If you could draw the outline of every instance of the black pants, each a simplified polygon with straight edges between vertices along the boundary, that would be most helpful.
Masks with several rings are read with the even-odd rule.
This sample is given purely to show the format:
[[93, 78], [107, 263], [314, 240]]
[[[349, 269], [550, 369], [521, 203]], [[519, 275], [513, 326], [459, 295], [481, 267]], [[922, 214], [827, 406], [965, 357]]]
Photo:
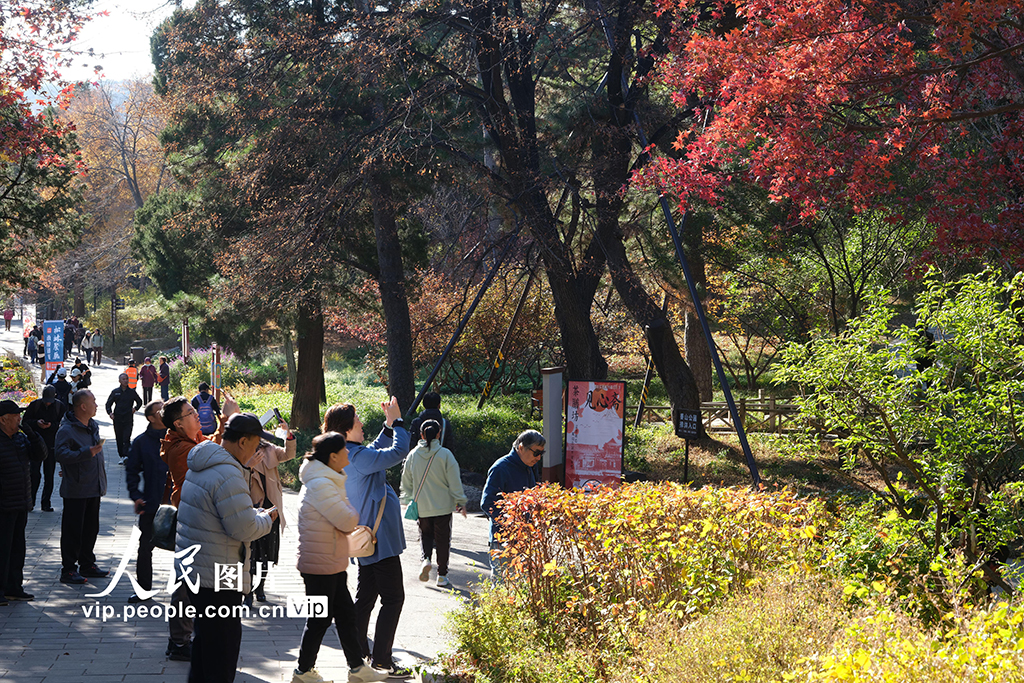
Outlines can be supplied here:
[[152, 577], [153, 573], [152, 554], [154, 546], [153, 541], [153, 527], [156, 510], [151, 512], [147, 511], [139, 515], [138, 524], [141, 534], [136, 565], [136, 578], [142, 588], [152, 590]]
[[142, 396], [144, 404], [147, 404], [153, 400], [153, 387], [147, 387], [143, 386], [142, 389], [143, 396]]
[[432, 554], [432, 550], [436, 547], [437, 557], [437, 570], [438, 576], [447, 576], [450, 554], [450, 545], [452, 529], [452, 514], [445, 515], [432, 517], [422, 517], [418, 519], [421, 541], [422, 559], [429, 561]]
[[85, 354], [87, 358], [87, 363], [92, 363], [92, 348], [90, 347], [85, 349], [84, 350]]
[[320, 575], [302, 574], [306, 589], [306, 596], [327, 596], [328, 608], [327, 616], [315, 618], [309, 616], [306, 620], [301, 642], [297, 666], [300, 672], [308, 672], [315, 664], [322, 640], [331, 623], [335, 623], [340, 642], [350, 669], [355, 669], [363, 664], [361, 651], [357, 637], [354, 604], [347, 588], [347, 572], [342, 572], [332, 575]]
[[46, 459], [42, 462], [33, 462], [31, 465], [32, 501], [35, 508], [36, 498], [41, 480], [43, 484], [41, 502], [41, 507], [46, 508], [52, 507], [51, 500], [54, 484], [55, 464], [55, 458], [52, 445], [47, 443], [48, 453]]
[[[362, 656], [372, 655], [372, 664], [381, 668], [390, 668], [392, 664], [392, 648], [404, 601], [404, 580], [399, 556], [393, 556], [368, 565], [360, 565], [358, 575], [355, 605], [357, 635]], [[370, 651], [367, 637], [370, 614], [379, 596], [382, 605], [377, 616], [373, 652]]]
[[118, 454], [120, 458], [127, 458], [129, 451], [134, 419], [134, 415], [122, 416], [115, 415], [113, 417], [113, 424]]
[[231, 683], [235, 678], [242, 634], [241, 617], [234, 614], [226, 617], [205, 615], [207, 608], [214, 612], [219, 608], [231, 608], [241, 605], [243, 593], [236, 591], [216, 591], [212, 588], [201, 588], [191, 596], [191, 602], [196, 608], [191, 664], [188, 683]]
[[184, 614], [184, 606], [192, 604], [192, 595], [184, 581], [172, 594], [170, 603], [177, 607], [177, 616], [168, 619], [169, 637], [173, 645], [182, 646], [191, 641], [194, 628], [194, 620]]
[[99, 519], [100, 497], [89, 498], [64, 498], [63, 503], [60, 544], [62, 565], [64, 572], [70, 572], [80, 568], [87, 568], [96, 563], [94, 548], [99, 529]]
[[23, 571], [26, 553], [25, 531], [27, 522], [27, 510], [17, 512], [0, 512], [0, 578], [3, 582], [3, 589], [5, 594], [20, 593], [23, 589]]

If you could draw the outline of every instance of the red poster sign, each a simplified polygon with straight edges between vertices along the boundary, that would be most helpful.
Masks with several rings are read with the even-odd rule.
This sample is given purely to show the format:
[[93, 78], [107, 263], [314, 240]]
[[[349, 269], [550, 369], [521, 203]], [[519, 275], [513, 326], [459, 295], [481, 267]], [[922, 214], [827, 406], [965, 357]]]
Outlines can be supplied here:
[[598, 485], [617, 486], [621, 480], [624, 444], [625, 412], [625, 382], [603, 381], [569, 381], [567, 385], [566, 448], [566, 486], [582, 488]]

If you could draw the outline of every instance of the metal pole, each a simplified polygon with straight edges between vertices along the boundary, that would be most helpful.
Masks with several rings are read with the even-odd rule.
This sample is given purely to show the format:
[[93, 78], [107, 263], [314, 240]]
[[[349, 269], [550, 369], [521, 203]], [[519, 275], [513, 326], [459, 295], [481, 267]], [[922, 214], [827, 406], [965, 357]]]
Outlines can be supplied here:
[[477, 410], [481, 409], [488, 398], [503, 362], [506, 348], [511, 339], [513, 331], [516, 327], [520, 315], [527, 299], [535, 274], [532, 268], [524, 289], [492, 365], [489, 376], [478, 402]]
[[424, 394], [428, 391], [441, 366], [465, 329], [469, 319], [490, 285], [499, 268], [512, 247], [517, 241], [517, 237], [521, 228], [521, 224], [509, 235], [509, 240], [485, 280], [482, 284], [468, 310], [461, 320], [457, 329], [440, 356], [414, 401], [405, 415], [410, 418], [415, 414]]
[[110, 342], [110, 354], [114, 354], [116, 327], [116, 285], [112, 287], [111, 302], [111, 319]]
[[[633, 426], [635, 430], [640, 424], [647, 399], [650, 383], [653, 376], [654, 365], [652, 356], [648, 361], [640, 398]], [[667, 291], [663, 296], [662, 312], [667, 313], [668, 297]]]
[[[751, 477], [755, 486], [761, 482], [757, 466], [749, 446], [743, 426], [739, 418], [728, 381], [723, 370], [704, 310], [696, 289], [696, 284], [683, 251], [680, 238], [665, 194], [659, 186], [659, 203], [664, 214], [691, 297], [696, 312], [705, 335], [714, 366], [729, 408]], [[616, 55], [615, 43], [600, 0], [593, 0], [598, 8], [599, 16], [611, 52]], [[638, 138], [643, 149], [649, 149], [649, 144], [638, 114], [634, 108], [632, 115], [637, 128]], [[621, 85], [624, 98], [628, 95], [629, 89], [624, 69], [621, 75]], [[685, 211], [681, 222], [684, 228], [689, 212]]]
[[646, 403], [649, 386], [652, 378], [654, 365], [652, 356], [648, 361], [641, 393], [637, 408], [633, 426], [635, 430], [640, 424]]

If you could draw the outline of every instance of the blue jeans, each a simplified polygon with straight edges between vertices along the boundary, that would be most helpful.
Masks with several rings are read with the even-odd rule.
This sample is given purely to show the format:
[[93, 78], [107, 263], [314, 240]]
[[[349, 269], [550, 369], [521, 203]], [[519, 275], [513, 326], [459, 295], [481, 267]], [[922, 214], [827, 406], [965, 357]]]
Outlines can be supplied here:
[[500, 554], [503, 549], [503, 543], [496, 541], [489, 541], [489, 554], [491, 570], [491, 582], [499, 585], [503, 580], [504, 561]]

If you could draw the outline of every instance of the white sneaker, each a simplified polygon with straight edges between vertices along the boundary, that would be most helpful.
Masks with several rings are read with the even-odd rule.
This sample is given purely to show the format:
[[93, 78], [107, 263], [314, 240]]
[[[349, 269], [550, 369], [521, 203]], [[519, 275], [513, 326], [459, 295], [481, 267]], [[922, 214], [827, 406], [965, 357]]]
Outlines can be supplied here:
[[441, 576], [439, 575], [435, 584], [439, 587], [450, 587], [451, 583], [447, 576]]
[[303, 673], [296, 669], [293, 672], [292, 683], [332, 683], [332, 681], [328, 681], [322, 678], [317, 669], [314, 667], [308, 671]]
[[389, 672], [375, 669], [367, 665], [363, 665], [357, 668], [349, 670], [348, 679], [349, 683], [357, 682], [384, 681], [389, 677]]
[[424, 560], [421, 565], [421, 571], [419, 576], [419, 580], [426, 583], [429, 579], [430, 572], [432, 568], [432, 563], [428, 560]]

